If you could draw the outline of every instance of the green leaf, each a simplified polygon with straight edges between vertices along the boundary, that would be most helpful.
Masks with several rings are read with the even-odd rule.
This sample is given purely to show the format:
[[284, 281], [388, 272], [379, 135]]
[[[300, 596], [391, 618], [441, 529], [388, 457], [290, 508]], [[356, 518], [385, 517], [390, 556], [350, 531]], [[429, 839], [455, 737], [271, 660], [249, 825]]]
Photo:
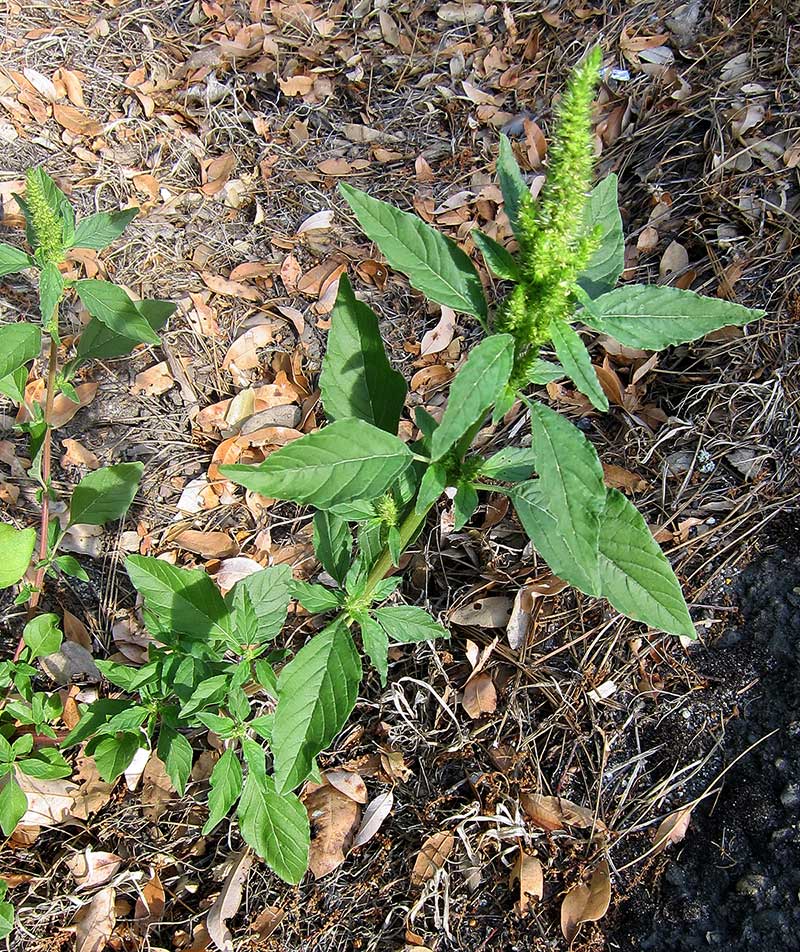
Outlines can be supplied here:
[[39, 280], [39, 294], [40, 312], [45, 329], [50, 329], [52, 319], [64, 292], [64, 280], [57, 266], [51, 262], [47, 262], [41, 270]]
[[504, 200], [504, 209], [509, 219], [513, 231], [516, 236], [520, 237], [519, 214], [522, 204], [530, 198], [530, 191], [522, 175], [513, 152], [510, 141], [505, 135], [501, 133], [500, 140], [499, 153], [497, 161], [497, 173]]
[[306, 610], [314, 614], [335, 610], [342, 605], [343, 593], [337, 590], [327, 588], [321, 585], [297, 580], [293, 580], [291, 584], [291, 592], [293, 597], [297, 599]]
[[5, 378], [30, 360], [39, 355], [41, 348], [41, 328], [33, 324], [21, 323], [0, 325], [0, 378]]
[[0, 904], [0, 939], [7, 937], [13, 931], [14, 925], [14, 906], [9, 902], [3, 900]]
[[517, 282], [521, 281], [521, 272], [515, 259], [503, 246], [478, 229], [474, 229], [470, 234], [476, 246], [480, 249], [489, 268], [496, 276], [502, 279]]
[[13, 775], [9, 775], [0, 791], [0, 827], [6, 838], [10, 836], [27, 810], [28, 805], [26, 796]]
[[26, 252], [4, 243], [0, 243], [0, 277], [27, 269], [35, 266], [35, 261]]
[[486, 460], [481, 467], [480, 476], [513, 483], [528, 479], [534, 471], [535, 465], [535, 456], [532, 448], [514, 447], [506, 447]]
[[36, 530], [32, 527], [23, 530], [19, 530], [8, 524], [0, 523], [0, 589], [8, 588], [21, 580], [30, 564], [36, 541]]
[[447, 470], [441, 463], [432, 463], [425, 471], [421, 483], [415, 506], [415, 510], [418, 515], [424, 514], [436, 501], [447, 487]]
[[83, 741], [95, 734], [106, 722], [108, 718], [130, 707], [130, 700], [102, 699], [92, 703], [82, 714], [78, 723], [68, 734], [61, 744], [62, 748], [66, 749]]
[[6, 376], [0, 379], [0, 392], [8, 397], [17, 404], [23, 404], [25, 397], [24, 393], [28, 375], [28, 369], [22, 366]]
[[330, 743], [345, 724], [355, 704], [362, 672], [360, 659], [346, 626], [338, 620], [312, 638], [281, 671], [278, 680], [278, 700], [273, 737], [274, 771], [278, 793], [288, 792], [302, 782], [309, 773], [314, 758]]
[[599, 540], [601, 594], [619, 611], [631, 618], [668, 633], [696, 638], [696, 633], [678, 581], [669, 563], [641, 515], [632, 503], [617, 490], [609, 490], [605, 508], [602, 514]]
[[402, 605], [392, 605], [374, 609], [373, 614], [378, 623], [382, 626], [392, 640], [401, 643], [409, 643], [433, 640], [440, 637], [449, 638], [449, 633], [425, 610], [416, 606]]
[[180, 709], [180, 718], [187, 719], [198, 711], [208, 707], [219, 707], [229, 691], [231, 679], [230, 674], [218, 674], [201, 681], [189, 698]]
[[112, 212], [100, 212], [84, 218], [77, 223], [74, 236], [70, 246], [90, 249], [98, 251], [102, 250], [121, 235], [130, 222], [138, 214], [139, 208], [131, 208]]
[[240, 829], [243, 838], [279, 877], [289, 884], [299, 884], [307, 869], [310, 840], [309, 820], [305, 807], [293, 793], [281, 795], [277, 793], [274, 779], [262, 770], [254, 770], [251, 764], [238, 809]]
[[98, 469], [84, 476], [74, 490], [70, 505], [70, 526], [79, 524], [100, 525], [121, 518], [128, 510], [137, 492], [143, 471], [143, 463], [135, 462], [118, 464]]
[[373, 665], [378, 672], [382, 686], [386, 687], [388, 670], [388, 656], [389, 642], [387, 633], [377, 622], [366, 613], [361, 613], [357, 618], [361, 632], [363, 646]]
[[61, 646], [63, 635], [60, 629], [58, 615], [46, 613], [37, 616], [25, 625], [23, 632], [23, 640], [30, 653], [30, 661], [55, 653]]
[[121, 776], [131, 763], [139, 747], [143, 745], [144, 737], [137, 733], [124, 732], [109, 736], [103, 737], [94, 749], [92, 753], [99, 774], [104, 781], [111, 783]]
[[555, 573], [588, 594], [599, 594], [598, 542], [600, 514], [605, 504], [605, 491], [602, 467], [594, 448], [577, 428], [564, 417], [538, 403], [532, 410], [533, 445], [539, 481], [519, 485], [513, 496], [515, 507], [524, 527], [538, 549]]
[[569, 377], [581, 392], [587, 396], [595, 408], [604, 411], [608, 410], [609, 405], [591, 361], [590, 355], [577, 332], [567, 322], [556, 320], [550, 324], [551, 339], [561, 364]]
[[55, 563], [65, 575], [75, 578], [85, 582], [89, 582], [89, 576], [75, 557], [69, 554], [56, 557]]
[[396, 435], [407, 391], [407, 385], [402, 375], [393, 370], [387, 358], [380, 334], [377, 317], [367, 305], [356, 299], [347, 276], [343, 275], [340, 280], [336, 302], [331, 317], [331, 324], [319, 383], [325, 411], [329, 419], [358, 418]]
[[587, 230], [600, 226], [600, 244], [592, 256], [586, 269], [578, 278], [579, 283], [589, 296], [593, 298], [613, 289], [624, 269], [624, 235], [618, 201], [618, 179], [616, 174], [611, 173], [591, 190], [585, 209], [584, 219]]
[[242, 767], [236, 754], [232, 749], [227, 749], [213, 768], [210, 778], [210, 790], [208, 802], [209, 808], [209, 817], [202, 829], [203, 836], [209, 834], [227, 814], [242, 792]]
[[412, 461], [411, 450], [396, 437], [361, 420], [347, 418], [294, 441], [271, 454], [257, 467], [235, 464], [220, 467], [220, 474], [258, 493], [273, 498], [291, 500], [325, 509], [340, 504], [375, 498], [385, 492]]
[[154, 557], [133, 555], [126, 560], [126, 569], [133, 584], [144, 598], [146, 607], [174, 632], [193, 637], [201, 642], [209, 637], [223, 639], [230, 635], [230, 621], [227, 607], [218, 589], [204, 571], [179, 568]]
[[496, 334], [487, 338], [474, 348], [452, 382], [447, 406], [440, 422], [431, 439], [431, 455], [434, 462], [439, 460], [473, 427], [480, 424], [501, 390], [507, 383], [513, 366], [514, 350], [514, 340], [509, 334]]
[[633, 285], [612, 291], [597, 298], [579, 314], [581, 320], [595, 330], [609, 335], [626, 346], [657, 351], [668, 346], [698, 339], [720, 328], [731, 325], [741, 326], [764, 316], [765, 312], [748, 308], [719, 298], [704, 297], [691, 291], [662, 286]]
[[284, 623], [290, 599], [291, 568], [285, 564], [267, 568], [239, 580], [228, 594], [226, 602], [231, 607], [233, 639], [238, 648], [260, 645], [275, 638], [280, 632]]
[[319, 510], [314, 514], [313, 525], [313, 542], [316, 555], [326, 571], [341, 584], [343, 582], [350, 564], [353, 541], [347, 521], [331, 512]]
[[477, 492], [471, 483], [462, 481], [458, 485], [456, 494], [454, 498], [454, 527], [455, 531], [460, 531], [473, 515], [478, 506], [479, 501]]
[[528, 383], [544, 385], [564, 377], [565, 375], [564, 369], [559, 365], [543, 359], [537, 358], [529, 369], [527, 375]]
[[[77, 362], [83, 362], [90, 359], [111, 359], [129, 354], [142, 342], [132, 335], [121, 334], [97, 319], [92, 318], [83, 331], [79, 340], [77, 350]], [[137, 312], [148, 324], [154, 332], [160, 329], [176, 309], [176, 305], [170, 302], [155, 300], [132, 302]]]
[[180, 796], [184, 795], [186, 784], [190, 776], [193, 760], [193, 749], [186, 737], [173, 728], [162, 724], [158, 737], [157, 754], [160, 760], [164, 763], [167, 774]]
[[61, 753], [55, 748], [41, 747], [34, 757], [18, 760], [18, 767], [24, 774], [40, 779], [59, 779], [71, 776], [73, 768], [65, 759]]
[[487, 307], [480, 279], [469, 257], [451, 240], [413, 214], [404, 212], [342, 182], [340, 189], [368, 237], [375, 242], [392, 267], [407, 275], [413, 287], [435, 302], [472, 315], [483, 321], [487, 314]]
[[92, 316], [112, 330], [115, 334], [140, 342], [158, 344], [160, 340], [148, 321], [135, 306], [124, 290], [109, 282], [93, 279], [86, 279], [75, 282], [74, 286], [82, 302]]

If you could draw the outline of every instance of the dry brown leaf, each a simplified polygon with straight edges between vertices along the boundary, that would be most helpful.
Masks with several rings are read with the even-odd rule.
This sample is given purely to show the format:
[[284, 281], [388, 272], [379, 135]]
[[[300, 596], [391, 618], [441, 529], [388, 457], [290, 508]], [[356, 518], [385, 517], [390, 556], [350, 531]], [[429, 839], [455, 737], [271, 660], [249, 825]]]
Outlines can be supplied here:
[[299, 293], [312, 298], [318, 298], [323, 294], [325, 289], [343, 273], [346, 267], [345, 263], [337, 256], [312, 268], [301, 277], [297, 284], [297, 289]]
[[603, 463], [603, 473], [606, 486], [621, 490], [626, 493], [644, 492], [649, 487], [648, 482], [635, 474], [619, 466]]
[[493, 713], [497, 706], [497, 693], [492, 679], [488, 672], [479, 672], [468, 680], [463, 692], [462, 701], [462, 706], [470, 718], [476, 719], [488, 713]]
[[301, 223], [297, 230], [298, 236], [310, 231], [321, 231], [329, 229], [332, 225], [333, 220], [335, 213], [333, 210], [328, 209], [318, 211], [307, 218]]
[[421, 342], [420, 351], [421, 356], [438, 353], [446, 349], [452, 341], [456, 324], [456, 316], [454, 311], [445, 305], [441, 307], [441, 318], [435, 327], [424, 335]]
[[115, 875], [122, 862], [122, 858], [116, 854], [103, 851], [94, 851], [88, 846], [84, 853], [77, 853], [66, 860], [66, 865], [72, 874], [79, 889], [90, 888], [105, 884]]
[[314, 77], [300, 74], [284, 79], [279, 79], [278, 82], [282, 93], [287, 96], [307, 95], [313, 88], [314, 84]]
[[312, 836], [309, 853], [309, 868], [316, 879], [323, 877], [342, 864], [351, 845], [354, 834], [360, 823], [361, 813], [361, 806], [349, 796], [328, 784], [324, 784], [303, 798], [312, 828]]
[[82, 908], [78, 913], [74, 921], [75, 937], [75, 952], [103, 952], [113, 933], [116, 922], [115, 908], [116, 894], [114, 887], [108, 886], [99, 891], [92, 899], [90, 903]]
[[568, 583], [552, 574], [540, 579], [536, 580], [525, 585], [517, 592], [506, 629], [506, 636], [510, 647], [517, 650], [522, 646], [528, 634], [531, 622], [534, 605], [538, 598], [557, 595], [567, 587]]
[[611, 888], [608, 863], [602, 860], [593, 873], [588, 884], [578, 884], [569, 890], [563, 900], [561, 910], [561, 930], [566, 940], [571, 944], [577, 934], [580, 924], [601, 919], [607, 911], [611, 896]]
[[342, 769], [327, 770], [323, 776], [327, 783], [359, 804], [365, 804], [368, 800], [366, 785], [358, 773]]
[[101, 464], [97, 456], [90, 450], [76, 440], [67, 438], [61, 441], [65, 451], [60, 460], [62, 467], [72, 466], [77, 467], [85, 467], [91, 470], [99, 468]]
[[685, 837], [691, 820], [692, 808], [690, 807], [672, 813], [662, 821], [656, 832], [654, 840], [654, 853], [660, 853], [668, 846], [682, 841]]
[[224, 559], [239, 555], [239, 546], [227, 533], [220, 531], [205, 531], [186, 529], [170, 539], [184, 550], [200, 555], [205, 558]]
[[168, 775], [164, 762], [153, 752], [148, 759], [141, 774], [142, 786], [141, 795], [142, 813], [144, 817], [152, 822], [156, 822], [164, 812], [167, 804], [171, 801], [177, 792]]
[[393, 792], [390, 790], [385, 793], [379, 795], [372, 800], [365, 809], [361, 823], [353, 841], [353, 848], [363, 846], [377, 834], [385, 820], [390, 815], [394, 802]]
[[518, 855], [509, 877], [509, 887], [513, 888], [515, 883], [519, 883], [519, 893], [520, 897], [516, 905], [517, 912], [522, 917], [526, 916], [535, 903], [542, 900], [544, 894], [543, 871], [540, 860], [535, 856], [526, 852], [520, 847]]
[[353, 174], [353, 168], [347, 160], [342, 157], [331, 157], [318, 163], [317, 169], [324, 174], [336, 177], [347, 176]]
[[689, 262], [689, 257], [687, 249], [680, 243], [673, 240], [666, 248], [661, 258], [659, 265], [659, 274], [662, 281], [669, 279], [673, 275], [682, 273], [688, 268]]
[[71, 810], [71, 815], [77, 819], [88, 820], [89, 816], [103, 807], [109, 800], [114, 784], [103, 781], [92, 758], [82, 754], [78, 759], [75, 778], [78, 782], [78, 787], [74, 794], [74, 804]]
[[263, 293], [256, 288], [237, 281], [233, 281], [206, 271], [201, 271], [201, 277], [203, 281], [210, 290], [218, 294], [250, 301], [255, 303], [262, 301]]
[[75, 802], [75, 795], [78, 789], [77, 785], [68, 779], [47, 780], [31, 777], [17, 770], [16, 775], [17, 782], [27, 797], [28, 807], [20, 821], [22, 825], [45, 827], [57, 825], [69, 817]]
[[449, 619], [452, 623], [464, 626], [475, 626], [485, 628], [505, 628], [512, 613], [513, 603], [508, 596], [488, 596], [457, 608], [450, 614]]
[[256, 934], [257, 938], [260, 942], [264, 942], [275, 931], [286, 916], [286, 911], [277, 906], [266, 906], [249, 925], [249, 929]]
[[281, 265], [280, 272], [280, 276], [287, 291], [293, 293], [297, 288], [298, 281], [302, 275], [302, 269], [294, 254], [289, 254], [284, 259]]
[[78, 108], [85, 108], [85, 104], [81, 80], [78, 74], [63, 66], [58, 72], [58, 76], [63, 83], [68, 97], [71, 103]]
[[101, 135], [104, 130], [104, 126], [85, 114], [75, 106], [55, 102], [53, 106], [53, 115], [57, 122], [69, 132], [75, 135], [89, 137], [95, 137]]
[[[223, 360], [222, 367], [231, 371], [235, 380], [238, 372], [258, 368], [261, 362], [258, 352], [259, 348], [267, 347], [274, 339], [276, 324], [272, 322], [267, 321], [249, 328], [234, 341]], [[240, 372], [239, 376], [244, 380]]]
[[416, 858], [411, 876], [411, 885], [416, 886], [421, 886], [435, 875], [442, 867], [451, 854], [455, 844], [455, 837], [450, 831], [440, 831], [433, 834], [425, 840]]
[[165, 889], [156, 871], [152, 877], [143, 885], [137, 898], [134, 915], [134, 927], [136, 932], [142, 935], [146, 934], [151, 923], [162, 921], [165, 905]]
[[63, 626], [64, 634], [66, 639], [80, 645], [88, 651], [91, 651], [91, 638], [85, 624], [73, 614], [67, 610], [63, 611]]
[[240, 556], [227, 559], [222, 562], [214, 576], [215, 582], [224, 594], [230, 590], [240, 580], [261, 570], [263, 566], [252, 558]]
[[170, 371], [168, 363], [164, 361], [154, 365], [136, 375], [131, 391], [135, 395], [155, 396], [165, 393], [175, 385], [175, 381]]
[[241, 904], [244, 884], [252, 862], [252, 855], [249, 848], [231, 857], [233, 864], [220, 893], [208, 913], [206, 924], [210, 937], [221, 952], [234, 952], [233, 938], [226, 921], [235, 916]]
[[523, 809], [535, 826], [548, 831], [561, 830], [568, 826], [579, 828], [589, 828], [606, 829], [605, 824], [599, 819], [595, 820], [594, 813], [588, 809], [563, 798], [552, 796], [530, 793], [523, 793], [520, 798]]

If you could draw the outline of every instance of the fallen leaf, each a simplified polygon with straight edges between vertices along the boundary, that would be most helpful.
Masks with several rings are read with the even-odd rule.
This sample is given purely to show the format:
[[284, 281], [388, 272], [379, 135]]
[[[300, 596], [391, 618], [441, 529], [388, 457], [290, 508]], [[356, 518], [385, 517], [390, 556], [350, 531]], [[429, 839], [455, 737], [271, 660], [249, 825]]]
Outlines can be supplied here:
[[224, 594], [232, 588], [240, 580], [261, 570], [263, 566], [253, 559], [242, 556], [225, 559], [220, 565], [214, 576], [214, 580]]
[[568, 583], [554, 575], [550, 575], [543, 578], [527, 584], [520, 589], [515, 597], [511, 613], [506, 628], [506, 635], [509, 646], [516, 651], [525, 643], [530, 627], [535, 603], [538, 598], [557, 595], [566, 588]]
[[121, 865], [123, 859], [116, 854], [103, 851], [94, 851], [88, 846], [84, 853], [77, 853], [66, 860], [66, 865], [72, 874], [79, 889], [90, 888], [105, 884], [113, 877]]
[[301, 235], [309, 231], [326, 230], [330, 228], [332, 224], [335, 212], [332, 210], [322, 210], [313, 214], [304, 220], [297, 229], [297, 235]]
[[69, 132], [75, 135], [87, 137], [95, 137], [101, 135], [104, 130], [104, 126], [85, 114], [75, 106], [59, 103], [53, 103], [53, 115], [57, 122]]
[[181, 548], [207, 558], [223, 559], [239, 555], [239, 546], [226, 532], [218, 531], [205, 531], [186, 529], [170, 539]]
[[90, 450], [74, 439], [65, 438], [61, 441], [65, 451], [60, 460], [62, 467], [72, 466], [75, 467], [84, 467], [91, 470], [99, 468], [101, 464], [97, 456]]
[[63, 613], [63, 626], [64, 634], [66, 639], [80, 645], [87, 650], [91, 652], [91, 638], [85, 624], [78, 618], [69, 611], [65, 609]]
[[642, 492], [649, 488], [648, 482], [635, 474], [619, 466], [603, 463], [603, 475], [606, 486], [617, 489], [629, 494], [638, 492]]
[[674, 275], [682, 273], [688, 268], [689, 262], [689, 257], [687, 249], [680, 243], [673, 240], [666, 248], [661, 258], [659, 265], [659, 275], [662, 281], [668, 280]]
[[330, 873], [343, 863], [352, 843], [353, 836], [360, 823], [361, 808], [359, 803], [329, 784], [323, 784], [303, 798], [312, 828], [312, 836], [309, 853], [309, 867], [316, 880]]
[[462, 699], [462, 706], [470, 718], [476, 719], [488, 713], [493, 713], [497, 706], [497, 693], [492, 679], [488, 672], [480, 672], [470, 678], [464, 688]]
[[206, 924], [209, 935], [221, 952], [234, 952], [233, 937], [227, 926], [227, 920], [235, 916], [241, 904], [244, 886], [252, 861], [252, 855], [249, 849], [231, 856], [232, 865], [221, 891], [208, 913]]
[[363, 846], [375, 836], [386, 819], [390, 815], [394, 802], [394, 796], [391, 790], [374, 798], [365, 808], [362, 820], [353, 840], [353, 848]]
[[175, 385], [175, 381], [171, 373], [167, 362], [163, 361], [150, 367], [136, 375], [130, 392], [135, 395], [139, 394], [147, 396], [157, 396], [166, 392]]
[[78, 759], [75, 779], [79, 782], [77, 789], [74, 793], [74, 804], [70, 811], [71, 815], [77, 819], [88, 820], [89, 816], [102, 808], [110, 798], [114, 784], [103, 781], [100, 776], [93, 758], [81, 754]]
[[271, 322], [264, 322], [248, 329], [234, 341], [223, 359], [222, 368], [230, 371], [234, 377], [235, 382], [247, 384], [247, 378], [242, 372], [247, 370], [254, 369], [260, 366], [259, 348], [267, 347], [274, 340], [276, 325]]
[[116, 894], [114, 887], [108, 886], [99, 891], [92, 899], [90, 903], [82, 908], [78, 913], [74, 921], [75, 937], [75, 952], [103, 952], [113, 933], [116, 922], [115, 908]]
[[134, 930], [141, 935], [145, 935], [151, 923], [158, 922], [162, 919], [165, 907], [165, 889], [156, 871], [153, 875], [142, 887], [137, 899], [134, 914]]
[[201, 278], [209, 289], [217, 294], [247, 300], [255, 303], [261, 301], [263, 297], [262, 292], [256, 288], [241, 282], [233, 281], [211, 273], [202, 271]]
[[416, 886], [421, 886], [435, 875], [442, 867], [452, 852], [455, 842], [455, 836], [450, 831], [440, 831], [433, 834], [425, 840], [416, 858], [411, 876], [411, 885]]
[[449, 619], [452, 623], [464, 626], [475, 626], [483, 628], [505, 628], [511, 615], [513, 606], [512, 600], [506, 596], [488, 596], [457, 608], [450, 614]]
[[156, 822], [164, 812], [167, 804], [171, 801], [177, 792], [168, 775], [164, 763], [154, 752], [148, 759], [141, 776], [142, 783], [141, 800], [143, 816], [151, 822]]
[[51, 680], [60, 685], [65, 685], [74, 679], [86, 679], [96, 683], [100, 681], [100, 673], [89, 651], [80, 644], [65, 640], [57, 652], [41, 658], [39, 662], [43, 670]]
[[456, 317], [455, 311], [445, 305], [441, 307], [441, 318], [435, 327], [424, 335], [421, 342], [420, 355], [424, 356], [441, 352], [450, 345], [454, 334]]
[[691, 820], [692, 808], [690, 807], [672, 813], [661, 822], [655, 834], [653, 852], [656, 854], [661, 852], [668, 846], [682, 841], [685, 837]]
[[611, 891], [609, 868], [606, 861], [602, 861], [593, 872], [588, 884], [580, 883], [570, 889], [564, 898], [561, 908], [561, 930], [566, 940], [571, 944], [577, 934], [580, 924], [591, 921], [597, 921], [604, 916], [610, 903]]
[[537, 857], [526, 852], [520, 847], [517, 857], [509, 878], [509, 885], [512, 889], [515, 883], [519, 883], [519, 893], [520, 897], [516, 905], [517, 912], [522, 917], [526, 916], [535, 903], [542, 900], [544, 894], [543, 873], [541, 862]]
[[264, 942], [275, 931], [286, 916], [286, 911], [277, 906], [266, 906], [249, 925], [249, 929], [256, 934], [259, 941]]
[[606, 829], [605, 824], [599, 819], [595, 820], [593, 811], [560, 797], [528, 793], [522, 793], [520, 799], [524, 810], [533, 824], [547, 831], [561, 830], [568, 826], [580, 828], [589, 828]]
[[351, 771], [341, 770], [328, 770], [323, 775], [326, 782], [338, 790], [358, 803], [363, 804], [367, 802], [368, 797], [365, 783], [359, 774]]

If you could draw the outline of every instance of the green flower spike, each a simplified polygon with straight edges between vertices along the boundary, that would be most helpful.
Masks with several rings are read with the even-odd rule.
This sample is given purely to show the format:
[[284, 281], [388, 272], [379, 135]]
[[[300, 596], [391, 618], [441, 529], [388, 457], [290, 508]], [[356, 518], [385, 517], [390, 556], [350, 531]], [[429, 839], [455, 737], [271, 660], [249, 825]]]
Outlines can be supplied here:
[[29, 169], [26, 174], [26, 202], [29, 215], [29, 222], [35, 236], [37, 245], [35, 252], [38, 263], [43, 266], [48, 263], [58, 264], [64, 257], [64, 223], [49, 199], [47, 188], [47, 176], [39, 169]]

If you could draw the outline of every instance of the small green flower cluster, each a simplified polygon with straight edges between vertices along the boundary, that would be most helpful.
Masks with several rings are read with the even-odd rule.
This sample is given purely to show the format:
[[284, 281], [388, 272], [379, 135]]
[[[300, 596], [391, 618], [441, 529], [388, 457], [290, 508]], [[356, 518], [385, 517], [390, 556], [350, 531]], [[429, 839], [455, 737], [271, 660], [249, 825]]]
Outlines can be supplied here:
[[529, 195], [524, 197], [519, 211], [520, 281], [504, 302], [496, 322], [496, 331], [511, 333], [517, 343], [513, 386], [523, 386], [540, 349], [549, 339], [552, 323], [567, 319], [574, 304], [574, 291], [577, 278], [586, 267], [598, 243], [598, 234], [586, 227], [584, 215], [592, 180], [594, 153], [591, 123], [591, 106], [602, 60], [601, 48], [595, 47], [573, 74], [557, 111], [558, 120], [551, 148], [548, 175], [539, 200], [535, 202]]
[[46, 194], [46, 180], [39, 169], [29, 169], [26, 174], [26, 202], [30, 216], [29, 220], [36, 239], [36, 257], [41, 265], [60, 262], [64, 255], [64, 225]]

